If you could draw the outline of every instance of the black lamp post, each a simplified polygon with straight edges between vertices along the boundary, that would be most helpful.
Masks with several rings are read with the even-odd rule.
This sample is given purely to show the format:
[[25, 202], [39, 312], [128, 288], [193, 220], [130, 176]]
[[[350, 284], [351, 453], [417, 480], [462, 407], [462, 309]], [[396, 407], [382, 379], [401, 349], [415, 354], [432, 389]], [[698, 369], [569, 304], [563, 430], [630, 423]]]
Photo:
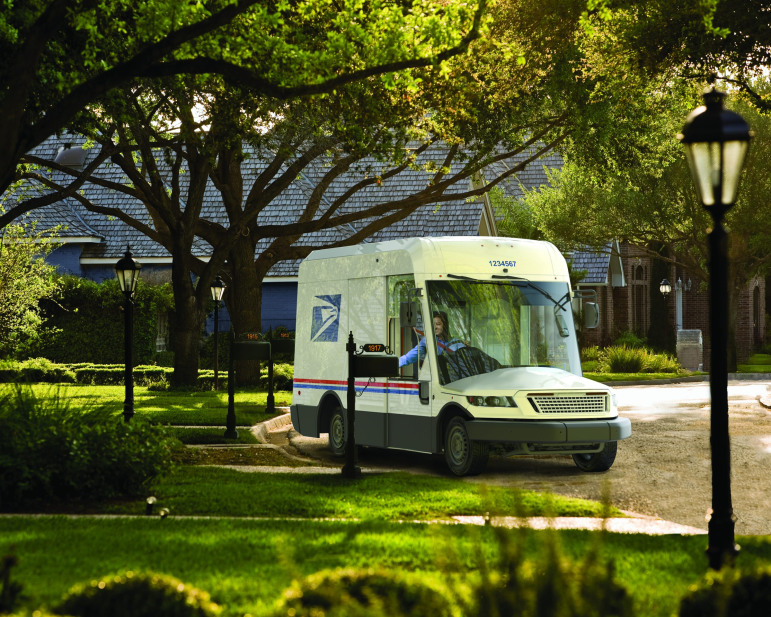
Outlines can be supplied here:
[[219, 274], [210, 286], [212, 298], [215, 302], [214, 323], [214, 368], [215, 390], [216, 392], [218, 389], [218, 348], [219, 318], [219, 307], [226, 287]]
[[116, 275], [121, 289], [125, 297], [125, 335], [124, 342], [125, 364], [125, 373], [124, 377], [125, 389], [124, 411], [123, 415], [126, 422], [130, 421], [134, 414], [133, 379], [133, 298], [139, 276], [141, 265], [133, 257], [128, 245], [124, 257], [119, 260], [115, 266]]
[[727, 344], [728, 286], [727, 233], [723, 225], [724, 217], [735, 201], [740, 177], [751, 136], [750, 125], [738, 114], [724, 108], [725, 94], [714, 89], [704, 95], [704, 105], [693, 111], [687, 119], [682, 133], [678, 137], [685, 147], [689, 166], [702, 203], [713, 219], [713, 228], [708, 234], [710, 279], [709, 284], [711, 355], [710, 378], [711, 410], [712, 507], [708, 512], [709, 545], [707, 551], [711, 568], [719, 570], [724, 563], [731, 563], [740, 549], [734, 542], [735, 517], [732, 507], [730, 479], [730, 448], [727, 395]]
[[672, 289], [671, 285], [667, 279], [663, 279], [660, 285], [660, 290], [666, 301]]

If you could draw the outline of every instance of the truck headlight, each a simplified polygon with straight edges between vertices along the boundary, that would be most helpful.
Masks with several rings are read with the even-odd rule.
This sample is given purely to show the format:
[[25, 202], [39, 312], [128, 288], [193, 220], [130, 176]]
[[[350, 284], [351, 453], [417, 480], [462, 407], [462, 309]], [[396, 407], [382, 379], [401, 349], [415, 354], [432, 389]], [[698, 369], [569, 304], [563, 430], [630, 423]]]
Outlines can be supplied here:
[[468, 403], [474, 406], [495, 407], [518, 407], [514, 401], [513, 397], [497, 396], [490, 396], [486, 397], [480, 396], [467, 396]]
[[618, 394], [615, 393], [611, 394], [611, 400], [612, 406], [613, 408], [617, 408], [618, 405], [617, 400], [617, 395]]

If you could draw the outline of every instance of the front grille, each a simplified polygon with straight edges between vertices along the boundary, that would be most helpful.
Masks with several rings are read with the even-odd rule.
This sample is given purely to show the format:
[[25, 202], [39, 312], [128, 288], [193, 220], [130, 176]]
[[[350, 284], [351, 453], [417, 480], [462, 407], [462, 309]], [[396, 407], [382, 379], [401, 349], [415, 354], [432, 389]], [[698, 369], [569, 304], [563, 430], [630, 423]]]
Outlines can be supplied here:
[[570, 413], [605, 413], [607, 409], [608, 396], [591, 396], [532, 396], [527, 398], [537, 413], [555, 414]]

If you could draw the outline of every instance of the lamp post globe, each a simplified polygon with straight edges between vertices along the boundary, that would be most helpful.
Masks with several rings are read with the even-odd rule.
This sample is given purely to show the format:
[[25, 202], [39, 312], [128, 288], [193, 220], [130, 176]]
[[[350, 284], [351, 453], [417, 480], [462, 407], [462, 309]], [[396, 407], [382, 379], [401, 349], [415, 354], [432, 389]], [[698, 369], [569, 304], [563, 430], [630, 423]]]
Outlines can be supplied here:
[[124, 294], [125, 299], [124, 310], [124, 356], [125, 366], [124, 381], [125, 387], [124, 410], [123, 415], [126, 422], [130, 421], [134, 414], [133, 379], [133, 298], [139, 276], [141, 265], [134, 258], [127, 244], [126, 254], [115, 265], [116, 274], [121, 290]]
[[712, 89], [703, 96], [705, 104], [689, 114], [679, 139], [684, 146], [693, 180], [702, 203], [713, 219], [712, 229], [708, 233], [709, 259], [709, 318], [711, 343], [710, 366], [710, 435], [712, 470], [712, 507], [707, 514], [709, 535], [707, 552], [711, 569], [720, 570], [724, 564], [732, 563], [739, 550], [734, 540], [735, 517], [732, 507], [730, 476], [730, 446], [727, 389], [727, 365], [728, 277], [727, 232], [723, 224], [724, 217], [736, 199], [740, 178], [752, 133], [742, 116], [723, 107], [726, 94]]
[[660, 291], [666, 300], [669, 295], [672, 289], [671, 285], [667, 279], [663, 279], [660, 285]]
[[211, 296], [215, 303], [214, 322], [214, 367], [215, 391], [218, 391], [218, 354], [219, 316], [219, 306], [224, 294], [226, 286], [219, 275], [218, 275], [210, 286]]

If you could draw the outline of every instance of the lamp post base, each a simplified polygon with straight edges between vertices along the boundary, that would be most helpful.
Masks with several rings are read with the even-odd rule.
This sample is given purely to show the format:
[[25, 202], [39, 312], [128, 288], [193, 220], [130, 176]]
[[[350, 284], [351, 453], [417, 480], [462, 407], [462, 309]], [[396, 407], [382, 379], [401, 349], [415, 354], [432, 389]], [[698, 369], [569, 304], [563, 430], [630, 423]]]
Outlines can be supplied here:
[[741, 548], [734, 541], [735, 522], [736, 518], [732, 511], [716, 514], [710, 512], [708, 524], [709, 536], [709, 546], [706, 551], [711, 569], [718, 571], [724, 566], [733, 566]]
[[230, 439], [237, 439], [238, 437], [238, 431], [235, 429], [229, 429], [224, 432], [224, 437]]
[[344, 478], [353, 479], [360, 478], [362, 475], [362, 470], [358, 465], [354, 465], [346, 464], [342, 469], [342, 475]]
[[123, 414], [124, 420], [127, 424], [135, 414], [135, 412], [133, 408], [133, 405], [124, 405], [124, 410]]

